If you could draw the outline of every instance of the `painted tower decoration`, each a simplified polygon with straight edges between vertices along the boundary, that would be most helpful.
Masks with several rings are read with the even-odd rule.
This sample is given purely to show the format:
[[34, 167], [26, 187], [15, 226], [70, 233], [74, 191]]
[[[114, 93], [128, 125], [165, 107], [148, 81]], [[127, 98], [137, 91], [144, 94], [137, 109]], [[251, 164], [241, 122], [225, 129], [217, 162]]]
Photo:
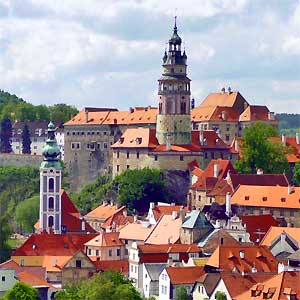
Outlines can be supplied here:
[[175, 16], [175, 23], [173, 33], [168, 43], [168, 53], [166, 50], [163, 59], [163, 70], [161, 78], [158, 80], [159, 84], [158, 88], [159, 106], [159, 112], [157, 116], [156, 134], [159, 144], [175, 144], [180, 145], [191, 144], [191, 130], [190, 107], [190, 80], [187, 76], [187, 57], [184, 49], [183, 53], [181, 48], [182, 40], [178, 34], [176, 20]]
[[53, 228], [54, 233], [60, 234], [62, 229], [61, 226], [61, 210], [62, 206], [61, 199], [61, 187], [62, 169], [62, 165], [59, 159], [60, 154], [60, 150], [55, 137], [55, 127], [51, 121], [48, 126], [48, 137], [46, 143], [43, 149], [43, 153], [44, 159], [40, 167], [40, 229], [48, 231]]

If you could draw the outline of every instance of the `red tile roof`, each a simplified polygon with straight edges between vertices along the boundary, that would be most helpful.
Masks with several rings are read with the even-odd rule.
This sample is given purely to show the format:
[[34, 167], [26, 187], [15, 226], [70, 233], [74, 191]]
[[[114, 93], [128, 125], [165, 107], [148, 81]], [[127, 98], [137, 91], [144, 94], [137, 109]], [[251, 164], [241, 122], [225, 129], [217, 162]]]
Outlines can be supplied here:
[[117, 247], [124, 246], [124, 244], [119, 238], [119, 232], [103, 232], [91, 240], [85, 243], [85, 246], [89, 246], [106, 247]]
[[197, 279], [205, 273], [204, 271], [204, 267], [202, 266], [192, 266], [190, 267], [167, 267], [166, 270], [171, 282], [173, 285], [184, 284], [191, 284], [195, 283]]
[[196, 244], [145, 244], [143, 245], [138, 245], [139, 253], [140, 251], [141, 255], [146, 254], [167, 253], [201, 253], [203, 249]]
[[40, 256], [51, 255], [55, 256], [59, 254], [59, 255], [64, 256], [72, 256], [79, 250], [84, 251], [84, 244], [88, 241], [92, 239], [98, 235], [94, 233], [92, 234], [59, 234], [47, 233], [43, 232], [39, 234], [33, 234], [24, 242], [25, 243], [13, 252], [12, 256]]
[[105, 229], [105, 230], [114, 228], [118, 231], [123, 227], [128, 224], [134, 222], [134, 218], [135, 217], [131, 216], [124, 215], [123, 211], [121, 211], [116, 213], [110, 217], [103, 223], [101, 224], [101, 228]]
[[241, 216], [242, 221], [246, 226], [246, 231], [251, 234], [250, 235], [250, 240], [255, 243], [259, 243], [270, 228], [272, 226], [277, 226], [278, 224], [277, 222], [271, 214], [267, 214], [265, 215], [247, 215]]
[[43, 287], [47, 287], [51, 289], [54, 289], [54, 287], [46, 281], [45, 280], [35, 276], [30, 273], [29, 273], [25, 271], [18, 273], [18, 279], [23, 282], [33, 287], [38, 288]]
[[269, 119], [269, 115], [270, 111], [269, 110], [266, 106], [250, 105], [240, 114], [239, 120], [240, 122], [259, 121], [265, 121], [269, 122], [272, 121], [276, 123], [278, 123], [278, 121], [277, 119], [271, 120]]
[[126, 208], [125, 206], [120, 207], [116, 205], [105, 204], [101, 204], [103, 205], [100, 205], [96, 208], [84, 216], [88, 219], [91, 218], [100, 219], [105, 221], [106, 220], [115, 214], [119, 212], [123, 212]]
[[235, 109], [231, 107], [221, 106], [199, 106], [192, 110], [191, 114], [191, 118], [193, 122], [203, 122], [207, 121], [224, 122], [237, 122], [239, 118], [239, 114], [238, 113]]
[[182, 208], [183, 209], [184, 209], [186, 213], [188, 210], [188, 208], [183, 206], [184, 205], [156, 205], [152, 210], [155, 220], [157, 220], [163, 215], [172, 215], [173, 211], [176, 211], [178, 214]]
[[[277, 268], [278, 262], [267, 247], [263, 246], [255, 245], [229, 245], [231, 246], [220, 245], [209, 258], [206, 264], [205, 268], [209, 269], [213, 268], [223, 272], [239, 272], [252, 273], [252, 269], [255, 268], [259, 272], [277, 272]], [[240, 254], [241, 252], [244, 253], [244, 259]]]
[[103, 271], [112, 270], [119, 271], [126, 275], [128, 275], [129, 271], [129, 263], [127, 259], [123, 259], [125, 260], [113, 260], [107, 261], [97, 260], [93, 261], [97, 271]]

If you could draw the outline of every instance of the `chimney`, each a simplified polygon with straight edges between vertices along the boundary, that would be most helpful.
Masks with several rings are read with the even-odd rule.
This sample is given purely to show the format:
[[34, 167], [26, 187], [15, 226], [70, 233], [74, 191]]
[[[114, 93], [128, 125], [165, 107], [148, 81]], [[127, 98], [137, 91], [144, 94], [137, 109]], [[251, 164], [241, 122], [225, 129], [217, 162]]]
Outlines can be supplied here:
[[245, 255], [245, 254], [244, 250], [240, 250], [239, 253], [241, 259], [244, 259]]
[[232, 91], [231, 87], [228, 87], [228, 94], [231, 94], [232, 92]]
[[263, 174], [263, 169], [262, 168], [258, 168], [257, 171], [257, 175], [263, 175], [264, 173]]
[[238, 141], [237, 137], [234, 142], [234, 149], [237, 153], [239, 150]]
[[224, 86], [221, 90], [222, 93], [225, 94], [226, 90]]
[[226, 197], [226, 213], [229, 218], [231, 215], [231, 196], [230, 192], [227, 192]]
[[123, 216], [126, 217], [127, 217], [127, 210], [125, 208], [123, 211]]
[[195, 100], [196, 99], [192, 98], [191, 103], [191, 109], [194, 109], [195, 107]]
[[133, 113], [134, 112], [134, 108], [130, 107], [129, 110], [130, 113]]
[[138, 219], [137, 215], [134, 215], [134, 223], [137, 223]]
[[282, 134], [282, 143], [285, 147], [286, 145], [286, 136], [283, 132]]
[[105, 200], [104, 200], [102, 205], [105, 206], [109, 203]]
[[297, 131], [296, 136], [296, 144], [299, 145], [300, 143], [299, 134]]
[[84, 225], [86, 225], [84, 220], [82, 220], [81, 223], [81, 230], [84, 231], [86, 230], [86, 226]]
[[170, 151], [171, 150], [171, 146], [170, 135], [171, 134], [167, 133], [166, 140], [166, 151]]
[[294, 186], [288, 185], [288, 194], [290, 194], [294, 192], [295, 191]]
[[203, 145], [204, 141], [204, 134], [203, 130], [200, 130], [199, 135], [200, 144]]
[[114, 206], [114, 202], [112, 200], [110, 203], [111, 206]]
[[178, 216], [177, 211], [172, 211], [172, 220], [175, 220]]
[[227, 119], [227, 115], [226, 111], [222, 111], [221, 114], [221, 116], [222, 120], [226, 121]]
[[154, 202], [150, 202], [150, 209], [154, 209], [155, 205], [155, 203]]
[[85, 108], [85, 123], [88, 123], [89, 118], [88, 114], [88, 110], [89, 109]]
[[214, 164], [214, 177], [217, 178], [218, 178], [219, 173], [220, 169], [219, 168], [219, 164]]

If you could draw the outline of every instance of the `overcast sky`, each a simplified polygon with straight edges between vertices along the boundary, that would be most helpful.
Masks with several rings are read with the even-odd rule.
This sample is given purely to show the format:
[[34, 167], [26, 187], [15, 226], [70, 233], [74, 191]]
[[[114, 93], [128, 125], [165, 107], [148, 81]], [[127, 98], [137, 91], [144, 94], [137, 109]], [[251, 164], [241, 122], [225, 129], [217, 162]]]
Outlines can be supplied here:
[[174, 14], [178, 14], [178, 23], [179, 35], [183, 38], [188, 58], [188, 72], [192, 82], [192, 93], [198, 105], [211, 92], [219, 91], [223, 86], [238, 90], [252, 104], [266, 104], [272, 111], [300, 113], [300, 7], [299, 0], [93, 0], [0, 0], [0, 88], [15, 94], [34, 104], [51, 104], [62, 102], [74, 105], [80, 109], [85, 106], [128, 108], [133, 106], [156, 105], [157, 79], [160, 77], [162, 58], [166, 42], [172, 33]]

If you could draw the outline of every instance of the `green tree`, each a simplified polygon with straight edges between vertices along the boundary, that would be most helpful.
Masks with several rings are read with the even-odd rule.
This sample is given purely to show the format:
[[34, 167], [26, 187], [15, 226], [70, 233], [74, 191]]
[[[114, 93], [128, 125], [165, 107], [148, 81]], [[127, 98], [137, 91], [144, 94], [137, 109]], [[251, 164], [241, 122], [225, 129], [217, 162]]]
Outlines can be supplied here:
[[220, 291], [217, 291], [215, 296], [216, 300], [227, 300], [227, 297], [225, 293]]
[[49, 121], [50, 119], [50, 113], [49, 108], [45, 105], [37, 105], [39, 106], [35, 106], [35, 115], [37, 120], [44, 121]]
[[293, 172], [293, 179], [292, 179], [294, 184], [299, 185], [300, 181], [300, 163], [298, 162], [296, 162], [295, 165]]
[[189, 296], [185, 287], [184, 286], [180, 286], [176, 288], [175, 293], [175, 300], [189, 300]]
[[272, 141], [269, 137], [277, 136], [277, 131], [271, 126], [261, 122], [257, 122], [252, 125], [245, 128], [242, 139], [240, 147], [241, 151], [241, 159], [235, 162], [235, 166], [238, 171], [242, 173], [255, 173], [257, 168], [262, 168], [265, 173], [281, 173], [289, 171], [289, 166], [285, 155], [290, 150], [279, 142]]
[[68, 287], [63, 291], [58, 292], [55, 297], [56, 299], [61, 300], [113, 300], [117, 299], [132, 300], [142, 300], [141, 296], [138, 291], [134, 288], [129, 280], [124, 276], [121, 273], [110, 270], [100, 274], [96, 274], [90, 279], [82, 282], [77, 285], [72, 285]]
[[26, 233], [30, 233], [33, 232], [33, 227], [39, 217], [39, 195], [36, 195], [23, 201], [19, 203], [16, 207], [15, 215], [15, 219], [17, 223], [20, 227], [22, 229], [21, 232], [23, 232], [23, 229]]
[[12, 151], [11, 141], [12, 133], [12, 125], [10, 119], [6, 117], [1, 121], [0, 130], [0, 152], [7, 153], [11, 153]]
[[70, 106], [66, 104], [60, 103], [62, 104], [56, 104], [52, 106], [49, 107], [50, 114], [51, 116], [51, 120], [54, 122], [61, 122], [63, 123], [71, 119], [72, 115], [74, 115], [78, 113], [78, 111], [74, 106]]
[[5, 293], [3, 299], [6, 300], [37, 300], [38, 298], [38, 290], [22, 282], [16, 282], [14, 286], [10, 290]]
[[0, 263], [7, 260], [10, 256], [10, 248], [8, 244], [7, 245], [7, 241], [11, 234], [11, 230], [9, 224], [8, 225], [9, 216], [7, 213], [2, 211], [2, 202], [0, 199]]
[[168, 201], [169, 196], [166, 182], [163, 178], [162, 170], [157, 169], [153, 169], [146, 168], [142, 169], [127, 170], [114, 178], [113, 184], [118, 192], [118, 199], [120, 203], [127, 206], [130, 210], [136, 209], [137, 211], [142, 213], [148, 211], [149, 206], [150, 202], [163, 201]]
[[29, 129], [27, 124], [25, 123], [22, 129], [22, 137], [21, 135], [22, 141], [22, 153], [25, 154], [31, 154], [31, 142]]

